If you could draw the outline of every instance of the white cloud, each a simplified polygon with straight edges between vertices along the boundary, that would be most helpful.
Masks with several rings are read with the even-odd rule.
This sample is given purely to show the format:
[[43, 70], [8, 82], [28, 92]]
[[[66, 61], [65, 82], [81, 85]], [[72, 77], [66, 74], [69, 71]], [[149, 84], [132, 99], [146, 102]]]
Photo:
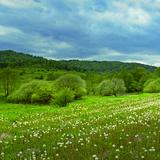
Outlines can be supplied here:
[[41, 6], [41, 4], [33, 0], [0, 0], [0, 5], [2, 5], [12, 8], [26, 8], [38, 6]]
[[60, 51], [65, 51], [73, 49], [73, 46], [67, 42], [65, 41], [61, 41], [57, 40], [52, 37], [46, 37], [41, 35], [37, 33], [26, 33], [21, 30], [20, 30], [16, 28], [5, 26], [0, 25], [0, 38], [2, 37], [4, 38], [2, 38], [4, 42], [8, 42], [12, 44], [13, 44], [16, 42], [18, 42], [18, 45], [24, 48], [27, 48], [32, 51], [36, 51], [37, 54], [41, 54], [43, 57], [44, 55], [51, 56], [49, 55], [53, 56], [58, 54], [62, 52]]
[[88, 0], [65, 0], [67, 4], [68, 3], [75, 5], [79, 5], [80, 7], [84, 6], [87, 1]]
[[106, 61], [104, 60], [111, 61], [115, 61], [130, 62], [134, 62], [143, 64], [147, 64], [155, 66], [160, 66], [160, 55], [158, 53], [144, 52], [144, 51], [132, 53], [124, 53], [114, 50], [107, 48], [103, 48], [101, 49], [100, 49], [99, 53], [95, 55], [91, 56], [88, 58], [86, 59], [91, 60], [97, 60], [104, 61], [102, 60]]
[[126, 56], [125, 61], [128, 62], [135, 62], [139, 63], [148, 64], [155, 66], [160, 66], [160, 55], [156, 53], [149, 53], [147, 54], [143, 52], [139, 52], [137, 53], [133, 53]]
[[53, 48], [57, 50], [70, 49], [73, 47], [68, 43], [67, 42], [54, 40], [53, 38], [49, 37], [45, 37], [38, 35], [30, 35], [29, 38], [30, 36], [31, 40], [32, 41], [28, 42], [29, 44], [34, 46], [35, 47], [47, 49], [48, 48]]
[[[142, 26], [149, 25], [152, 19], [151, 18], [150, 14], [148, 13], [144, 10], [140, 8], [135, 8], [124, 6], [126, 7], [120, 8], [122, 9], [117, 8], [116, 10], [106, 10], [103, 12], [97, 12], [97, 11], [93, 14], [93, 18], [97, 20], [97, 21], [106, 22], [110, 22], [114, 23], [118, 25], [124, 25], [130, 26], [128, 25]], [[127, 26], [123, 26], [125, 27]]]
[[136, 8], [132, 9], [134, 8], [130, 8], [128, 11], [128, 15], [127, 22], [131, 24], [140, 25], [146, 25], [150, 24], [151, 20], [151, 16], [145, 11], [139, 8], [138, 9]]
[[[86, 18], [87, 20], [86, 24], [88, 24], [90, 28], [93, 27], [96, 32], [107, 32], [107, 29], [110, 28], [110, 32], [112, 30], [110, 26], [113, 25], [118, 28], [119, 26], [119, 30], [117, 28], [117, 31], [119, 31], [123, 29], [128, 31], [132, 33], [141, 33], [143, 34], [145, 29], [153, 24], [156, 17], [157, 11], [156, 13], [155, 5], [148, 9], [146, 8], [153, 4], [148, 2], [151, 0], [145, 0], [147, 1], [146, 3], [148, 4], [145, 4], [144, 0], [136, 1], [135, 0], [135, 4], [132, 0], [126, 0], [122, 1], [112, 0], [113, 1], [108, 1], [106, 6], [104, 6], [102, 10], [100, 9], [91, 9], [95, 7], [94, 6], [86, 7], [87, 8], [82, 7], [78, 12], [80, 16]], [[93, 4], [91, 3], [91, 5], [95, 5]], [[154, 12], [151, 11], [155, 10], [154, 11]]]
[[28, 48], [33, 48], [35, 52], [39, 55], [40, 53], [43, 57], [45, 54], [45, 57], [52, 57], [50, 56], [54, 57], [54, 56], [59, 54], [64, 51], [70, 50], [74, 47], [72, 45], [67, 42], [63, 41], [59, 41], [54, 39], [51, 37], [44, 37], [40, 35], [24, 35], [25, 39], [23, 40], [22, 41], [21, 45], [23, 45], [27, 47]]
[[120, 58], [125, 56], [125, 54], [115, 50], [108, 48], [101, 48], [103, 49], [99, 49], [98, 53], [95, 55], [93, 55], [87, 58], [89, 60], [112, 60], [110, 61], [115, 60], [116, 60], [118, 56], [118, 58]]
[[13, 34], [21, 33], [21, 31], [15, 28], [11, 27], [4, 26], [0, 25], [0, 36], [4, 36], [8, 35]]
[[115, 50], [107, 48], [102, 48], [101, 50], [100, 48], [99, 55], [106, 56], [120, 56], [123, 54]]
[[[159, 50], [158, 42], [159, 38], [158, 36], [159, 30], [158, 31], [160, 12], [160, 0], [113, 0], [104, 2], [95, 0], [63, 0], [59, 1], [45, 0], [0, 0], [0, 5], [6, 6], [0, 13], [1, 24], [8, 24], [9, 27], [0, 25], [0, 41], [5, 42], [7, 47], [23, 51], [27, 50], [32, 53], [34, 52], [43, 56], [63, 58], [64, 57], [86, 57], [90, 56], [91, 59], [104, 60], [118, 60], [125, 61], [123, 60], [153, 64], [160, 64], [159, 60], [160, 57], [155, 54], [135, 53], [130, 53], [130, 50], [135, 51], [143, 49], [147, 51], [152, 50], [154, 51]], [[126, 52], [123, 53], [115, 49], [120, 48]], [[22, 31], [12, 27], [14, 21], [14, 26], [22, 29]], [[46, 7], [45, 13], [42, 7]], [[153, 34], [155, 30], [157, 34]], [[85, 55], [80, 55], [81, 53]]]

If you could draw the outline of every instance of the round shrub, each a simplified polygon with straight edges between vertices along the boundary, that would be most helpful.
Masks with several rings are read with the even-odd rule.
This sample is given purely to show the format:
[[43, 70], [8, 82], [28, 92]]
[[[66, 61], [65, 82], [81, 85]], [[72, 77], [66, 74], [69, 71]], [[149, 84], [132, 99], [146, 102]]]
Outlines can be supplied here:
[[160, 91], [160, 79], [155, 79], [153, 80], [148, 80], [144, 85], [144, 87], [143, 92], [148, 93], [159, 93]]
[[105, 96], [109, 96], [113, 94], [112, 86], [110, 85], [111, 81], [109, 80], [105, 80], [103, 81], [99, 84], [99, 85], [97, 89], [97, 93], [100, 95]]
[[79, 76], [71, 74], [66, 74], [66, 75], [59, 77], [54, 83], [54, 88], [55, 92], [57, 92], [63, 90], [63, 89], [68, 88], [74, 92], [75, 98], [75, 99], [79, 99], [80, 98], [84, 95], [85, 95], [87, 91], [86, 90], [86, 84], [84, 80]]
[[34, 103], [39, 101], [40, 99], [40, 98], [39, 94], [33, 93], [31, 97], [31, 103]]
[[71, 89], [67, 88], [64, 88], [64, 89], [58, 92], [55, 96], [55, 104], [56, 104], [63, 107], [63, 106], [67, 106], [66, 105], [74, 100], [74, 93]]
[[120, 94], [124, 94], [126, 92], [126, 88], [125, 85], [124, 80], [116, 78], [115, 78], [111, 80], [112, 82], [111, 81], [113, 90], [113, 95], [115, 95], [115, 96]]
[[113, 95], [117, 96], [117, 95], [125, 93], [126, 89], [124, 81], [121, 79], [113, 78], [115, 79], [110, 79], [102, 81], [99, 85], [97, 89], [97, 93], [103, 96], [109, 96]]
[[33, 88], [31, 87], [27, 87], [30, 85], [26, 84], [23, 84], [20, 88], [7, 97], [8, 102], [17, 103], [23, 103], [21, 102], [26, 103], [30, 103], [31, 101], [31, 96], [33, 92]]
[[49, 103], [53, 96], [51, 95], [53, 95], [52, 91], [51, 86], [48, 82], [44, 81], [33, 81], [22, 85], [19, 89], [9, 96], [8, 99], [9, 102], [18, 103], [40, 103], [45, 104]]
[[46, 77], [46, 80], [49, 81], [53, 81], [60, 77], [60, 76], [64, 75], [64, 73], [59, 71], [55, 72], [49, 72]]

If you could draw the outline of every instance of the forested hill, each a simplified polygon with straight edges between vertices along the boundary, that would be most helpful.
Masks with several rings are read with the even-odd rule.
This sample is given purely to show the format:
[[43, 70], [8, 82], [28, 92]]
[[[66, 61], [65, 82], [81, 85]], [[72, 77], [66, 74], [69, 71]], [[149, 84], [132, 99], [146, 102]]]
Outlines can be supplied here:
[[0, 51], [0, 68], [3, 68], [8, 66], [15, 67], [34, 67], [50, 69], [57, 70], [64, 70], [83, 71], [88, 71], [103, 72], [107, 72], [118, 71], [122, 69], [132, 69], [138, 67], [143, 67], [150, 71], [152, 71], [157, 67], [142, 64], [136, 63], [126, 63], [115, 61], [90, 61], [70, 60], [63, 60], [59, 61], [51, 60], [45, 59], [47, 58], [33, 56], [28, 54], [20, 53], [14, 52], [16, 51], [7, 50], [5, 51]]

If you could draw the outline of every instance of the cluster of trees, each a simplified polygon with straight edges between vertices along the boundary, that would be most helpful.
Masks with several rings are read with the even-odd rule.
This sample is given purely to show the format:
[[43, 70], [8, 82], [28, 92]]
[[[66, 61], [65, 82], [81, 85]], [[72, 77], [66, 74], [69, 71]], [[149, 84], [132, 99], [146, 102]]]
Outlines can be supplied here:
[[39, 67], [40, 68], [44, 68], [50, 70], [63, 70], [70, 71], [85, 72], [83, 71], [92, 72], [97, 72], [101, 73], [106, 72], [113, 72], [122, 70], [124, 68], [131, 70], [134, 68], [139, 67], [143, 67], [148, 70], [151, 71], [152, 71], [156, 68], [152, 66], [135, 63], [125, 63], [114, 61], [113, 62], [107, 61], [88, 61], [72, 60], [66, 61], [68, 60], [57, 61], [53, 60], [49, 60], [42, 57], [38, 57], [22, 53], [18, 53], [14, 51], [10, 50], [5, 50], [7, 51], [0, 51], [0, 68], [8, 66], [16, 68], [20, 68], [25, 67], [29, 68], [33, 67], [35, 68]]
[[16, 103], [32, 103], [47, 104], [52, 103], [56, 104], [60, 106], [64, 106], [73, 101], [74, 100], [79, 99], [84, 95], [87, 93], [86, 88], [86, 84], [84, 80], [79, 76], [71, 74], [67, 74], [63, 76], [62, 76], [54, 81], [52, 82], [50, 82], [42, 80], [34, 80], [28, 83], [21, 85], [21, 87], [7, 97], [7, 99], [9, 102]]
[[34, 81], [32, 81], [28, 83], [22, 84], [19, 89], [16, 90], [11, 94], [7, 97], [7, 99], [9, 102], [18, 103], [28, 103], [28, 104], [32, 103], [36, 103], [45, 104], [49, 103], [53, 96], [52, 93], [53, 95], [52, 91], [51, 86], [48, 82], [44, 81], [32, 80]]
[[[27, 78], [25, 70], [22, 74], [22, 72], [8, 68], [1, 69], [0, 74], [0, 85], [3, 92], [4, 96], [6, 96], [9, 102], [16, 103], [32, 103], [47, 104], [52, 103], [57, 104], [61, 106], [64, 106], [70, 102], [79, 99], [83, 96], [87, 94], [91, 95], [112, 96], [117, 96], [125, 93], [140, 92], [155, 93], [160, 92], [160, 68], [157, 68], [154, 72], [150, 72], [144, 68], [140, 67], [130, 70], [125, 69], [118, 72], [107, 73], [85, 72], [74, 72], [76, 71], [71, 72], [55, 71], [53, 72], [49, 71], [45, 74], [46, 71], [41, 72], [41, 74], [36, 74], [35, 78], [28, 81], [24, 81], [22, 84], [20, 82], [21, 76]], [[20, 83], [20, 87], [18, 87]]]

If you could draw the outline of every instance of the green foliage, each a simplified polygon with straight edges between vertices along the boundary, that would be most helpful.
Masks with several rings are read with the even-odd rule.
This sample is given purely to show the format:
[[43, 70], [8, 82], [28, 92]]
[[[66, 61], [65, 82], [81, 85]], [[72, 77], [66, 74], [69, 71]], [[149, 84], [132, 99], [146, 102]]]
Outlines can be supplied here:
[[135, 90], [136, 84], [136, 80], [135, 82], [133, 75], [127, 70], [123, 70], [119, 73], [118, 77], [121, 79], [123, 79], [128, 93], [136, 91]]
[[40, 75], [36, 75], [35, 78], [35, 79], [39, 80], [43, 80], [44, 78], [44, 77], [41, 73]]
[[67, 106], [66, 105], [74, 100], [74, 94], [73, 90], [72, 90], [69, 88], [63, 88], [65, 89], [61, 90], [57, 93], [56, 92], [55, 98], [55, 102], [54, 100], [55, 104], [56, 104], [63, 107], [63, 106]]
[[[42, 80], [44, 79], [48, 81], [56, 81], [55, 84], [56, 84], [59, 79], [67, 74], [72, 74], [79, 75], [85, 82], [78, 86], [80, 87], [73, 87], [75, 83], [71, 82], [67, 82], [62, 80], [58, 85], [55, 85], [55, 88], [56, 92], [65, 87], [70, 88], [75, 92], [75, 99], [81, 98], [83, 94], [94, 95], [96, 94], [98, 84], [104, 80], [111, 79], [115, 78], [124, 80], [126, 88], [126, 92], [130, 93], [133, 92], [142, 92], [144, 84], [147, 80], [152, 78], [156, 78], [160, 75], [158, 67], [154, 73], [148, 71], [154, 71], [155, 67], [134, 63], [109, 62], [103, 61], [104, 62], [92, 61], [82, 61], [76, 60], [64, 61], [66, 60], [60, 61], [48, 60], [41, 57], [37, 57], [25, 54], [12, 51], [0, 51], [0, 67], [3, 68], [10, 66], [15, 68], [19, 71], [18, 84], [22, 84], [27, 83], [33, 80], [33, 79]], [[17, 88], [16, 83], [17, 83], [15, 78], [13, 78], [18, 76], [13, 76], [12, 80], [9, 80], [10, 85], [8, 88], [8, 83], [1, 82], [4, 77], [1, 73], [0, 90], [2, 95], [2, 88], [6, 96], [11, 93]], [[13, 74], [7, 74], [8, 76]], [[34, 100], [36, 96], [33, 96]], [[73, 81], [78, 81], [74, 79]], [[85, 86], [83, 84], [86, 82]]]
[[111, 79], [111, 84], [113, 92], [113, 96], [114, 94], [115, 96], [120, 94], [124, 94], [126, 91], [126, 89], [124, 81], [121, 79], [113, 78], [115, 79]]
[[56, 71], [58, 72], [48, 72], [46, 78], [47, 81], [54, 81], [55, 80], [64, 74], [64, 72]]
[[79, 76], [72, 74], [67, 74], [63, 76], [62, 76], [55, 81], [54, 84], [54, 88], [55, 92], [61, 91], [62, 90], [66, 88], [67, 88], [71, 89], [74, 93], [75, 97], [75, 99], [79, 99], [80, 98], [84, 95], [86, 94], [86, 84], [84, 80]]
[[134, 69], [133, 68], [132, 72], [131, 72], [134, 78], [134, 82], [133, 87], [134, 85], [134, 90], [132, 91], [137, 92], [141, 92], [143, 90], [143, 86], [146, 81], [150, 78], [150, 74], [145, 68], [141, 67], [138, 67]]
[[117, 95], [125, 93], [126, 89], [124, 82], [122, 79], [112, 78], [114, 79], [110, 79], [102, 81], [99, 85], [97, 89], [97, 93], [103, 96], [109, 96], [113, 95], [117, 96]]
[[159, 93], [160, 91], [160, 79], [153, 79], [149, 80], [145, 83], [144, 88], [144, 90], [143, 91], [147, 93]]
[[155, 75], [159, 77], [160, 77], [160, 67], [158, 67], [154, 72]]
[[19, 89], [9, 96], [8, 99], [9, 102], [18, 103], [42, 103], [44, 104], [49, 103], [53, 96], [53, 95], [52, 91], [51, 86], [48, 82], [42, 81], [33, 81], [22, 85]]
[[90, 72], [86, 72], [85, 74], [86, 75], [82, 77], [85, 79], [87, 86], [86, 90], [87, 88], [87, 93], [90, 95], [94, 95], [96, 90], [97, 85], [103, 80], [106, 79], [105, 75], [101, 73]]
[[134, 68], [139, 67], [143, 67], [150, 71], [152, 71], [156, 68], [155, 67], [147, 65], [140, 64], [134, 63], [127, 63], [117, 62], [101, 61], [103, 62], [95, 61], [82, 61], [76, 60], [64, 61], [66, 60], [60, 61], [50, 60], [44, 59], [46, 58], [32, 56], [27, 54], [19, 53], [12, 51], [8, 50], [10, 51], [0, 51], [0, 67], [4, 67], [8, 66], [15, 67], [22, 67], [37, 68], [35, 67], [49, 69], [60, 70], [75, 71], [82, 72], [86, 71], [90, 72], [94, 71], [95, 72], [110, 72], [119, 71], [124, 68], [131, 70]]
[[125, 69], [123, 70], [119, 73], [118, 72], [118, 77], [124, 80], [126, 88], [127, 88], [127, 92], [129, 93], [134, 92], [141, 92], [143, 90], [143, 86], [146, 81], [153, 76], [152, 75], [150, 72], [148, 72], [145, 68], [139, 67], [134, 68], [133, 70], [129, 71]]
[[110, 85], [111, 81], [112, 80], [105, 80], [103, 81], [99, 84], [99, 85], [97, 89], [97, 93], [103, 96], [109, 96], [113, 94], [112, 91], [112, 89]]
[[133, 75], [135, 80], [138, 81], [144, 76], [148, 73], [146, 69], [141, 67], [138, 67], [132, 70], [132, 75]]
[[7, 96], [11, 93], [12, 93], [16, 85], [18, 78], [18, 73], [17, 71], [12, 69], [8, 67], [6, 68], [2, 70], [1, 69], [0, 76], [0, 83], [3, 89], [4, 95]]

